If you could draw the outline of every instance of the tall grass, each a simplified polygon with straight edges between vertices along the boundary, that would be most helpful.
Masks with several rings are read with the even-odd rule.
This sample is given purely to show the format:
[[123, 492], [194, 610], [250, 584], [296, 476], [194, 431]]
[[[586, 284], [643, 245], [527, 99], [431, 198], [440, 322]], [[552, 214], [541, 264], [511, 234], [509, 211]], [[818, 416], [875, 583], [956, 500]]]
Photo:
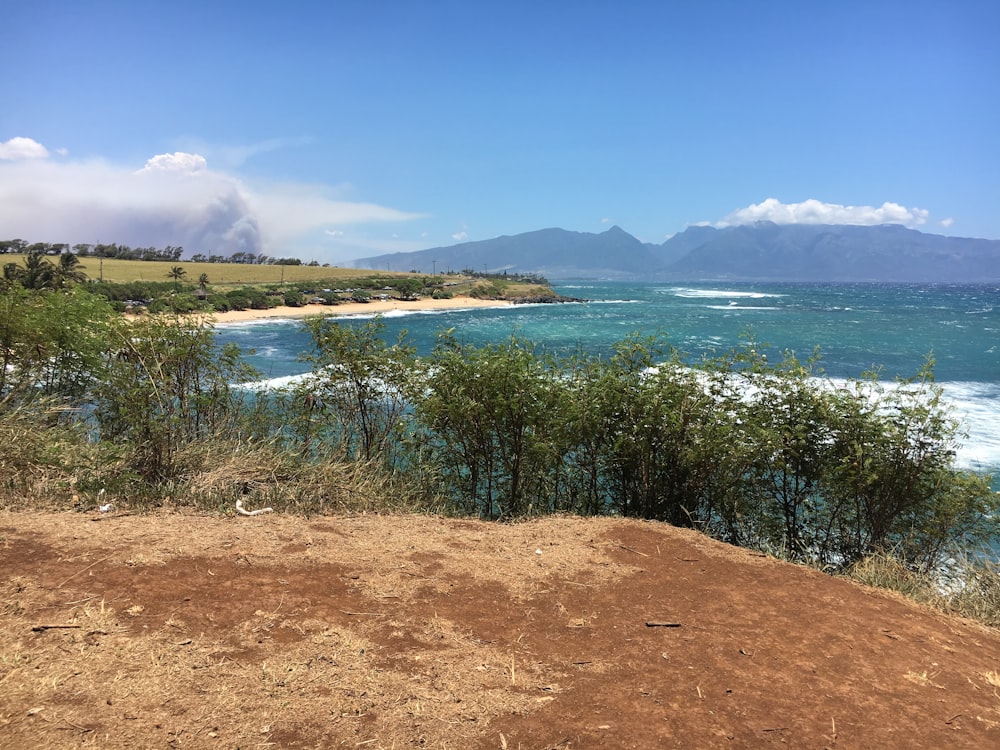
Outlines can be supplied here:
[[0, 508], [15, 508], [70, 500], [76, 484], [79, 467], [88, 463], [89, 448], [78, 425], [63, 419], [65, 408], [55, 399], [39, 399], [33, 402], [18, 402], [11, 398], [0, 400]]
[[386, 471], [376, 462], [364, 462], [341, 455], [328, 456], [320, 460], [306, 460], [296, 451], [273, 441], [229, 443], [223, 440], [215, 439], [195, 442], [185, 447], [181, 460], [188, 465], [188, 473], [175, 489], [183, 502], [199, 508], [230, 510], [239, 499], [250, 508], [267, 506], [279, 511], [308, 515], [327, 513], [388, 512], [417, 512], [435, 509], [436, 504], [420, 493], [413, 491], [411, 483]]
[[846, 577], [866, 585], [894, 591], [913, 600], [939, 610], [978, 621], [992, 627], [1000, 627], [1000, 567], [986, 556], [965, 556], [951, 560], [940, 570], [927, 573], [910, 570], [897, 558], [888, 553], [878, 553], [862, 559], [848, 569]]
[[[178, 472], [169, 481], [153, 482], [141, 478], [130, 465], [128, 453], [109, 443], [90, 444], [80, 430], [58, 422], [58, 407], [48, 404], [0, 410], [0, 508], [11, 510], [31, 508], [93, 510], [98, 504], [110, 503], [118, 510], [145, 512], [169, 500], [172, 506], [231, 513], [238, 499], [251, 508], [269, 506], [278, 511], [306, 515], [330, 513], [441, 511], [444, 506], [406, 477], [387, 472], [378, 463], [350, 460], [345, 456], [331, 456], [312, 462], [276, 441], [234, 440], [222, 433], [186, 443], [177, 458]], [[49, 426], [39, 429], [43, 419], [49, 419]]]

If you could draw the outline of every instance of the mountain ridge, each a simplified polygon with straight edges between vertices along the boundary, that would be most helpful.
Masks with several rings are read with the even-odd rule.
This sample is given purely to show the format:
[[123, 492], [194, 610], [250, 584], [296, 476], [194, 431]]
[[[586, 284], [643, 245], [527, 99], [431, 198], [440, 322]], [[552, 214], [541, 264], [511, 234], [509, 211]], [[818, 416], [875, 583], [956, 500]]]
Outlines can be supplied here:
[[462, 270], [540, 274], [551, 279], [579, 279], [689, 281], [921, 282], [958, 283], [1000, 281], [1000, 240], [954, 237], [925, 233], [891, 223], [878, 226], [759, 223], [727, 227], [693, 226], [659, 244], [642, 242], [616, 225], [601, 233], [576, 232], [552, 227], [529, 232], [414, 251], [356, 259], [352, 267], [386, 267], [392, 270], [414, 270], [427, 273]]

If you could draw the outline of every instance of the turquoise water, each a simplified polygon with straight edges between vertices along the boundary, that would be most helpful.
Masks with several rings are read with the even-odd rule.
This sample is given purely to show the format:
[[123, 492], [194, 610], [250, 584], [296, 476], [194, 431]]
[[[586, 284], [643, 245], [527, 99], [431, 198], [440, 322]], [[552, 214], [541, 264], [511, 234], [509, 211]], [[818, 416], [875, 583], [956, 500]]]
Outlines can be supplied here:
[[[559, 293], [591, 301], [577, 304], [536, 305], [430, 313], [402, 312], [383, 316], [391, 341], [403, 328], [421, 353], [432, 349], [437, 332], [451, 327], [462, 340], [477, 344], [497, 341], [515, 333], [556, 351], [606, 352], [629, 333], [664, 334], [670, 343], [693, 356], [726, 350], [741, 343], [741, 335], [749, 330], [778, 357], [782, 350], [791, 350], [804, 360], [819, 346], [827, 375], [836, 378], [858, 377], [868, 369], [879, 368], [884, 379], [913, 376], [930, 353], [936, 360], [935, 374], [968, 434], [958, 457], [963, 466], [993, 471], [1000, 468], [1000, 285], [935, 286], [930, 285], [780, 284], [687, 285], [568, 282], [554, 285]], [[273, 320], [218, 326], [219, 339], [258, 351], [248, 358], [268, 380], [284, 379], [307, 371], [297, 358], [310, 344], [298, 321]]]

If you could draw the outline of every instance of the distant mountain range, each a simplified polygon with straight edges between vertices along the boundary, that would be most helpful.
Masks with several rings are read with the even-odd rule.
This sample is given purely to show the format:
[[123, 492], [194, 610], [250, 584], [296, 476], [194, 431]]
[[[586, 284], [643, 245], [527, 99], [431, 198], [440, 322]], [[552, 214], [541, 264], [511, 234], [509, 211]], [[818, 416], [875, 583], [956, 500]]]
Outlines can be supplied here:
[[843, 225], [779, 225], [767, 221], [749, 225], [720, 228], [693, 226], [660, 244], [644, 243], [616, 226], [600, 234], [575, 232], [554, 228], [424, 250], [357, 259], [350, 264], [357, 268], [374, 268], [428, 273], [465, 270], [540, 274], [551, 280], [576, 279], [699, 281], [935, 282], [950, 283], [1000, 281], [1000, 241], [926, 234], [897, 225], [865, 226]]

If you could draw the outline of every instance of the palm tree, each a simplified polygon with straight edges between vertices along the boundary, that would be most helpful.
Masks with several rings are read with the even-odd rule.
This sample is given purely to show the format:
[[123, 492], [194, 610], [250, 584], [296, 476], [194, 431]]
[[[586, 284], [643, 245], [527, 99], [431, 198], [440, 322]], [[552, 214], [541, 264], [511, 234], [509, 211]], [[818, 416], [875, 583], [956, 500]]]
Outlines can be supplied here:
[[39, 251], [28, 252], [25, 258], [25, 272], [20, 281], [24, 287], [30, 289], [42, 289], [51, 288], [54, 284], [54, 278], [55, 266]]
[[200, 288], [204, 291], [209, 283], [209, 278], [207, 273], [201, 273], [199, 277], [198, 283]]
[[54, 271], [54, 285], [58, 287], [63, 287], [68, 286], [73, 283], [81, 283], [87, 280], [87, 276], [81, 269], [80, 262], [78, 256], [68, 252], [60, 254], [59, 258], [59, 262]]
[[179, 283], [182, 278], [186, 275], [186, 271], [182, 267], [178, 266], [173, 266], [167, 274], [167, 276], [175, 281], [175, 286], [179, 291]]

